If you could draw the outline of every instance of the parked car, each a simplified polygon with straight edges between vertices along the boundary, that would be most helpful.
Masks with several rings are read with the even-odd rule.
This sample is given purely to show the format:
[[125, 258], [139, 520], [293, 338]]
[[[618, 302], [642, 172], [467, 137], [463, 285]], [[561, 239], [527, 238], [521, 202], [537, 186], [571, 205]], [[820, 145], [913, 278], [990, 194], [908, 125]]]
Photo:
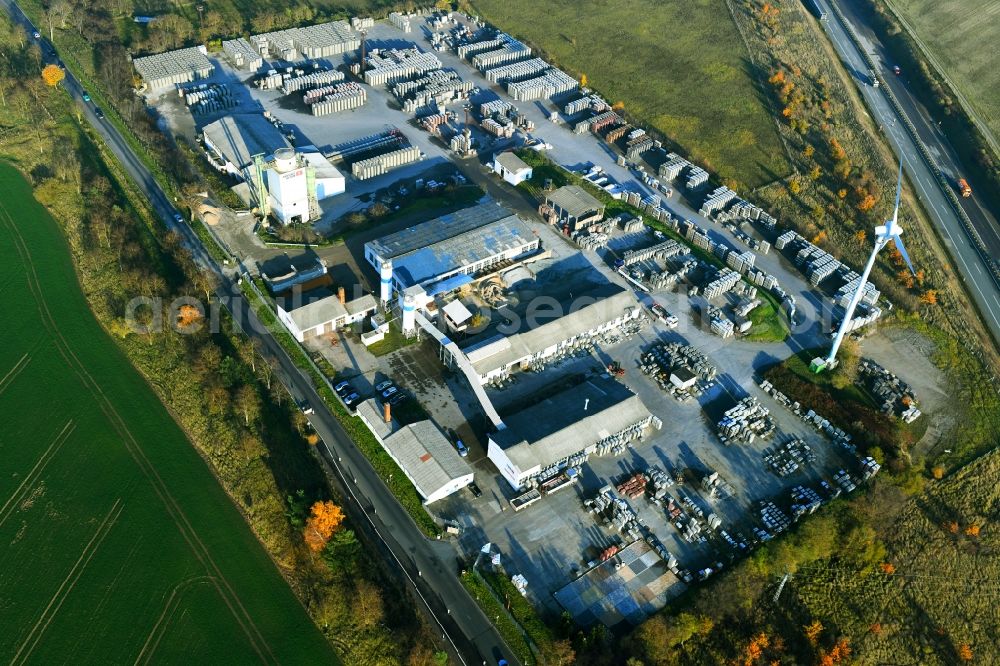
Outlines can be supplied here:
[[483, 493], [476, 483], [469, 483], [469, 489], [475, 498], [481, 497]]
[[398, 390], [395, 386], [391, 386], [381, 393], [382, 397], [385, 398], [390, 398], [394, 394], [398, 392]]
[[469, 452], [468, 448], [464, 444], [461, 439], [457, 439], [455, 443], [456, 448], [461, 456], [466, 457]]
[[335, 392], [339, 395], [343, 396], [347, 391], [353, 391], [353, 387], [351, 385], [348, 381], [342, 381], [334, 387]]
[[403, 393], [397, 393], [389, 402], [390, 405], [395, 406], [401, 403], [406, 401], [409, 397]]
[[354, 392], [345, 398], [344, 399], [345, 404], [349, 407], [353, 406], [357, 402], [361, 399], [358, 393]]
[[386, 380], [376, 385], [375, 388], [376, 391], [382, 391], [393, 385], [392, 381]]

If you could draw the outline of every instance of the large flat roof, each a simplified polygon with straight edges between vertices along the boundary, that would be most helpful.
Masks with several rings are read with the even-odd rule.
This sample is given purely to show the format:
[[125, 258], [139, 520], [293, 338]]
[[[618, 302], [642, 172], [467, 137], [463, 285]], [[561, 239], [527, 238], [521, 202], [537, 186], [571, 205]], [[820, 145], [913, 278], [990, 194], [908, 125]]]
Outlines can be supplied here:
[[[468, 347], [464, 351], [478, 374], [483, 375], [537, 353], [618, 318], [627, 310], [639, 306], [633, 294], [618, 286], [609, 284], [606, 288], [609, 293], [605, 296], [585, 296], [570, 303], [571, 310], [561, 316], [556, 312], [547, 320], [532, 328], [526, 328], [511, 335], [499, 334]], [[537, 320], [542, 320], [545, 315], [545, 309], [538, 309]]]
[[533, 241], [537, 239], [528, 224], [507, 209], [495, 202], [488, 202], [434, 219], [368, 243], [367, 247], [383, 259], [392, 259], [394, 277], [406, 286], [428, 282], [455, 270]]
[[136, 70], [145, 82], [149, 83], [161, 79], [187, 73], [213, 69], [214, 66], [205, 53], [203, 46], [178, 49], [148, 56], [135, 58], [132, 63]]
[[636, 395], [621, 383], [608, 377], [593, 377], [547, 398], [503, 420], [507, 428], [498, 431], [490, 436], [505, 452], [507, 456], [520, 470], [525, 471], [538, 467], [544, 468], [577, 452], [650, 416], [650, 412]]
[[472, 470], [455, 448], [433, 422], [426, 420], [404, 426], [384, 439], [384, 446], [390, 454], [405, 471], [422, 497], [427, 498], [438, 492], [441, 488], [462, 477], [472, 474]]
[[261, 114], [236, 114], [221, 118], [205, 126], [202, 131], [206, 141], [222, 154], [224, 158], [239, 169], [243, 169], [252, 164], [254, 155], [261, 154], [268, 156], [278, 149], [292, 147], [278, 129]]

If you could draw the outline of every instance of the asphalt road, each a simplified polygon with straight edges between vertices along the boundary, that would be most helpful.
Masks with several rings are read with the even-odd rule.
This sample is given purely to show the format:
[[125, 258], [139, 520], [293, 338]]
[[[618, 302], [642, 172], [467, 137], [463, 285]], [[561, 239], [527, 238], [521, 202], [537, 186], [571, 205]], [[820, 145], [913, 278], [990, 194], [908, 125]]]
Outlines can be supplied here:
[[[878, 74], [883, 84], [890, 88], [907, 116], [914, 125], [922, 141], [934, 157], [940, 170], [954, 183], [960, 178], [965, 177], [975, 192], [977, 182], [962, 171], [957, 153], [945, 134], [931, 118], [930, 114], [917, 98], [912, 89], [907, 72], [903, 71], [899, 77], [893, 75], [891, 69], [894, 63], [890, 54], [875, 32], [862, 19], [855, 2], [847, 1], [840, 4], [841, 9], [870, 54], [886, 67]], [[975, 195], [960, 199], [960, 203], [995, 260], [1000, 260], [1000, 225], [994, 213], [987, 209]]]
[[[270, 355], [279, 360], [279, 376], [294, 398], [313, 407], [309, 420], [323, 441], [322, 453], [334, 471], [333, 480], [349, 501], [346, 510], [356, 528], [377, 544], [390, 569], [398, 569], [425, 606], [437, 628], [463, 664], [495, 664], [501, 657], [513, 664], [519, 664], [492, 624], [459, 581], [456, 551], [449, 543], [427, 539], [392, 495], [333, 415], [326, 408], [308, 376], [298, 369], [280, 345], [252, 312], [237, 283], [234, 270], [224, 270], [214, 262], [150, 173], [111, 123], [96, 115], [94, 106], [82, 101], [83, 89], [68, 70], [62, 85], [78, 103], [85, 119], [103, 138], [109, 148], [148, 199], [168, 228], [178, 232], [201, 266], [216, 273], [221, 281], [216, 296], [248, 334], [261, 340]], [[0, 0], [5, 9], [30, 35], [35, 29], [17, 5], [9, 0]], [[42, 39], [43, 57], [48, 62], [58, 62], [48, 43]]]
[[[852, 73], [869, 110], [898, 155], [902, 156], [905, 172], [929, 216], [938, 229], [973, 300], [981, 312], [984, 322], [996, 341], [1000, 341], [1000, 288], [993, 279], [985, 262], [990, 260], [979, 253], [945, 195], [943, 187], [924, 160], [914, 140], [890, 103], [883, 89], [871, 87], [867, 81], [869, 67], [864, 57], [830, 7], [830, 0], [817, 0], [820, 6], [829, 13], [829, 20], [823, 21], [822, 25], [848, 71]], [[878, 73], [880, 80], [886, 79], [882, 73]]]

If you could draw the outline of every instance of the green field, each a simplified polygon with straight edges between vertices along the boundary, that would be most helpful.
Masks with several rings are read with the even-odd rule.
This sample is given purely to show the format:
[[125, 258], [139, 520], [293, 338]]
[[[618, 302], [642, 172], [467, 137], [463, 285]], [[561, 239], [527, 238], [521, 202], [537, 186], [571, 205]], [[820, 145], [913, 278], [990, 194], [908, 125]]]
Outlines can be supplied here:
[[33, 198], [29, 185], [11, 165], [0, 165], [0, 287], [7, 307], [0, 335], [0, 472], [0, 655], [9, 663], [179, 663], [197, 655], [200, 663], [331, 663], [337, 658], [198, 454], [146, 384], [96, 322], [78, 285], [70, 255], [58, 225]]
[[1000, 140], [1000, 68], [996, 67], [996, 45], [1000, 43], [1000, 0], [973, 1], [969, 0], [893, 0], [889, 4], [902, 16], [923, 46], [974, 108], [996, 137]]
[[473, 5], [483, 17], [540, 49], [557, 65], [577, 76], [585, 73], [589, 84], [613, 102], [623, 101], [626, 113], [639, 122], [647, 123], [677, 144], [684, 153], [725, 177], [752, 188], [788, 175], [789, 168], [774, 121], [756, 89], [757, 81], [744, 46], [724, 0], [701, 0], [665, 3], [652, 0], [625, 0], [614, 2], [556, 0], [541, 2], [530, 0], [474, 0]]

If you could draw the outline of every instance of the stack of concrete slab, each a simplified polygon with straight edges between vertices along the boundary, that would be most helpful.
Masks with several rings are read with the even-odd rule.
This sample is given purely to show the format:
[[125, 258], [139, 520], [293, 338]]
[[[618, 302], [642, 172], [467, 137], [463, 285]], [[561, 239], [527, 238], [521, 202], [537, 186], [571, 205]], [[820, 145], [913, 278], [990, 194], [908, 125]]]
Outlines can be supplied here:
[[309, 89], [344, 81], [345, 77], [342, 72], [335, 70], [327, 70], [325, 71], [316, 71], [298, 76], [287, 78], [282, 82], [282, 91], [287, 94], [301, 90]]
[[309, 91], [303, 97], [313, 116], [322, 116], [337, 112], [362, 107], [366, 102], [366, 91], [361, 85], [355, 82], [345, 82]]

